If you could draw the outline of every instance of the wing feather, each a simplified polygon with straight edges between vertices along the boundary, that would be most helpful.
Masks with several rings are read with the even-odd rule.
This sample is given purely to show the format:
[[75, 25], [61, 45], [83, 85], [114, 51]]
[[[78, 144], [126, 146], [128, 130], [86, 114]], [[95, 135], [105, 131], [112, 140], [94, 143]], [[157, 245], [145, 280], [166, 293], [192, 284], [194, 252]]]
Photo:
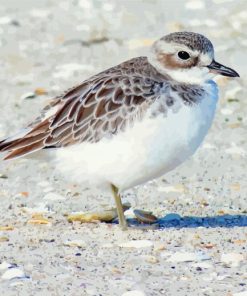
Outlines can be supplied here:
[[[8, 142], [8, 140], [0, 142], [0, 151], [8, 151], [10, 152], [5, 159], [9, 159], [27, 154], [43, 148], [67, 146], [85, 141], [90, 142], [97, 142], [105, 136], [112, 136], [117, 133], [125, 130], [128, 125], [132, 125], [135, 120], [140, 120], [143, 116], [148, 107], [155, 99], [155, 95], [153, 91], [155, 84], [160, 83], [160, 77], [156, 75], [158, 80], [146, 76], [151, 74], [147, 71], [146, 75], [133, 69], [129, 72], [127, 62], [99, 74], [91, 78], [80, 85], [67, 91], [64, 95], [54, 99], [37, 120], [29, 126], [33, 128], [24, 137]], [[52, 112], [53, 108], [57, 108], [55, 113]], [[47, 112], [52, 115], [47, 118]]]

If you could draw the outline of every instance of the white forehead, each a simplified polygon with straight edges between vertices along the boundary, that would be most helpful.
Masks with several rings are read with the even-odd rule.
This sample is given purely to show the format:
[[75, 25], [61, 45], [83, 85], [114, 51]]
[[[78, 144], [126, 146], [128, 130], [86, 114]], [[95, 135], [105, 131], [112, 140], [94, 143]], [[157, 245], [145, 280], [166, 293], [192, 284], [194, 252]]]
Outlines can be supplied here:
[[189, 53], [192, 56], [197, 57], [195, 56], [200, 56], [200, 62], [203, 64], [210, 64], [212, 61], [214, 57], [214, 53], [213, 50], [205, 53], [201, 52], [198, 50], [197, 49], [193, 50], [184, 44], [181, 44], [173, 42], [167, 42], [164, 40], [158, 40], [153, 44], [152, 49], [153, 53], [157, 54], [162, 53], [169, 54], [173, 54], [179, 51], [185, 51]]

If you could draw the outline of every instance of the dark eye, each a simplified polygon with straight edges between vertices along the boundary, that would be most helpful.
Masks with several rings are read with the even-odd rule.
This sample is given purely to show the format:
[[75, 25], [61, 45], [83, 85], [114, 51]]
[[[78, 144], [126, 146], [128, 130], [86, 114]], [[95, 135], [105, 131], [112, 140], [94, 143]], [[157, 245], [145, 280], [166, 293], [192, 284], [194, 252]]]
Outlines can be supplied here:
[[190, 56], [188, 52], [184, 51], [179, 51], [178, 53], [178, 57], [183, 60], [186, 60], [190, 58]]

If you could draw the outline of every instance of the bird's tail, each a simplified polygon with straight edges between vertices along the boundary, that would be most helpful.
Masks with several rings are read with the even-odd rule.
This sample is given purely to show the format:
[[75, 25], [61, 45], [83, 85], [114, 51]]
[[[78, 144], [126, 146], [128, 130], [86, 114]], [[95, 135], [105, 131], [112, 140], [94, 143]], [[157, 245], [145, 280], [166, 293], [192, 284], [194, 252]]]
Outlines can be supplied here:
[[8, 152], [6, 156], [5, 155], [4, 160], [11, 159], [23, 156], [34, 152], [40, 150], [44, 148], [44, 140], [48, 134], [49, 120], [48, 122], [48, 119], [43, 121], [38, 124], [33, 128], [31, 130], [28, 128], [23, 131], [12, 137], [7, 138], [1, 141], [0, 142], [0, 152]]

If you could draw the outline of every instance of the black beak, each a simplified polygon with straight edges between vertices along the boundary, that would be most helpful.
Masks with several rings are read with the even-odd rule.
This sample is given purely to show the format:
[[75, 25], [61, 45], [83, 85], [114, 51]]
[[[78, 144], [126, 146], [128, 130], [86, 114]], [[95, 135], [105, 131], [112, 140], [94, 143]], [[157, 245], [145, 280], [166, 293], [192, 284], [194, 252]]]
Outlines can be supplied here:
[[240, 77], [238, 73], [234, 70], [219, 63], [214, 60], [213, 60], [211, 64], [208, 66], [207, 66], [210, 70], [210, 72], [212, 72], [216, 74], [218, 74], [229, 77]]

